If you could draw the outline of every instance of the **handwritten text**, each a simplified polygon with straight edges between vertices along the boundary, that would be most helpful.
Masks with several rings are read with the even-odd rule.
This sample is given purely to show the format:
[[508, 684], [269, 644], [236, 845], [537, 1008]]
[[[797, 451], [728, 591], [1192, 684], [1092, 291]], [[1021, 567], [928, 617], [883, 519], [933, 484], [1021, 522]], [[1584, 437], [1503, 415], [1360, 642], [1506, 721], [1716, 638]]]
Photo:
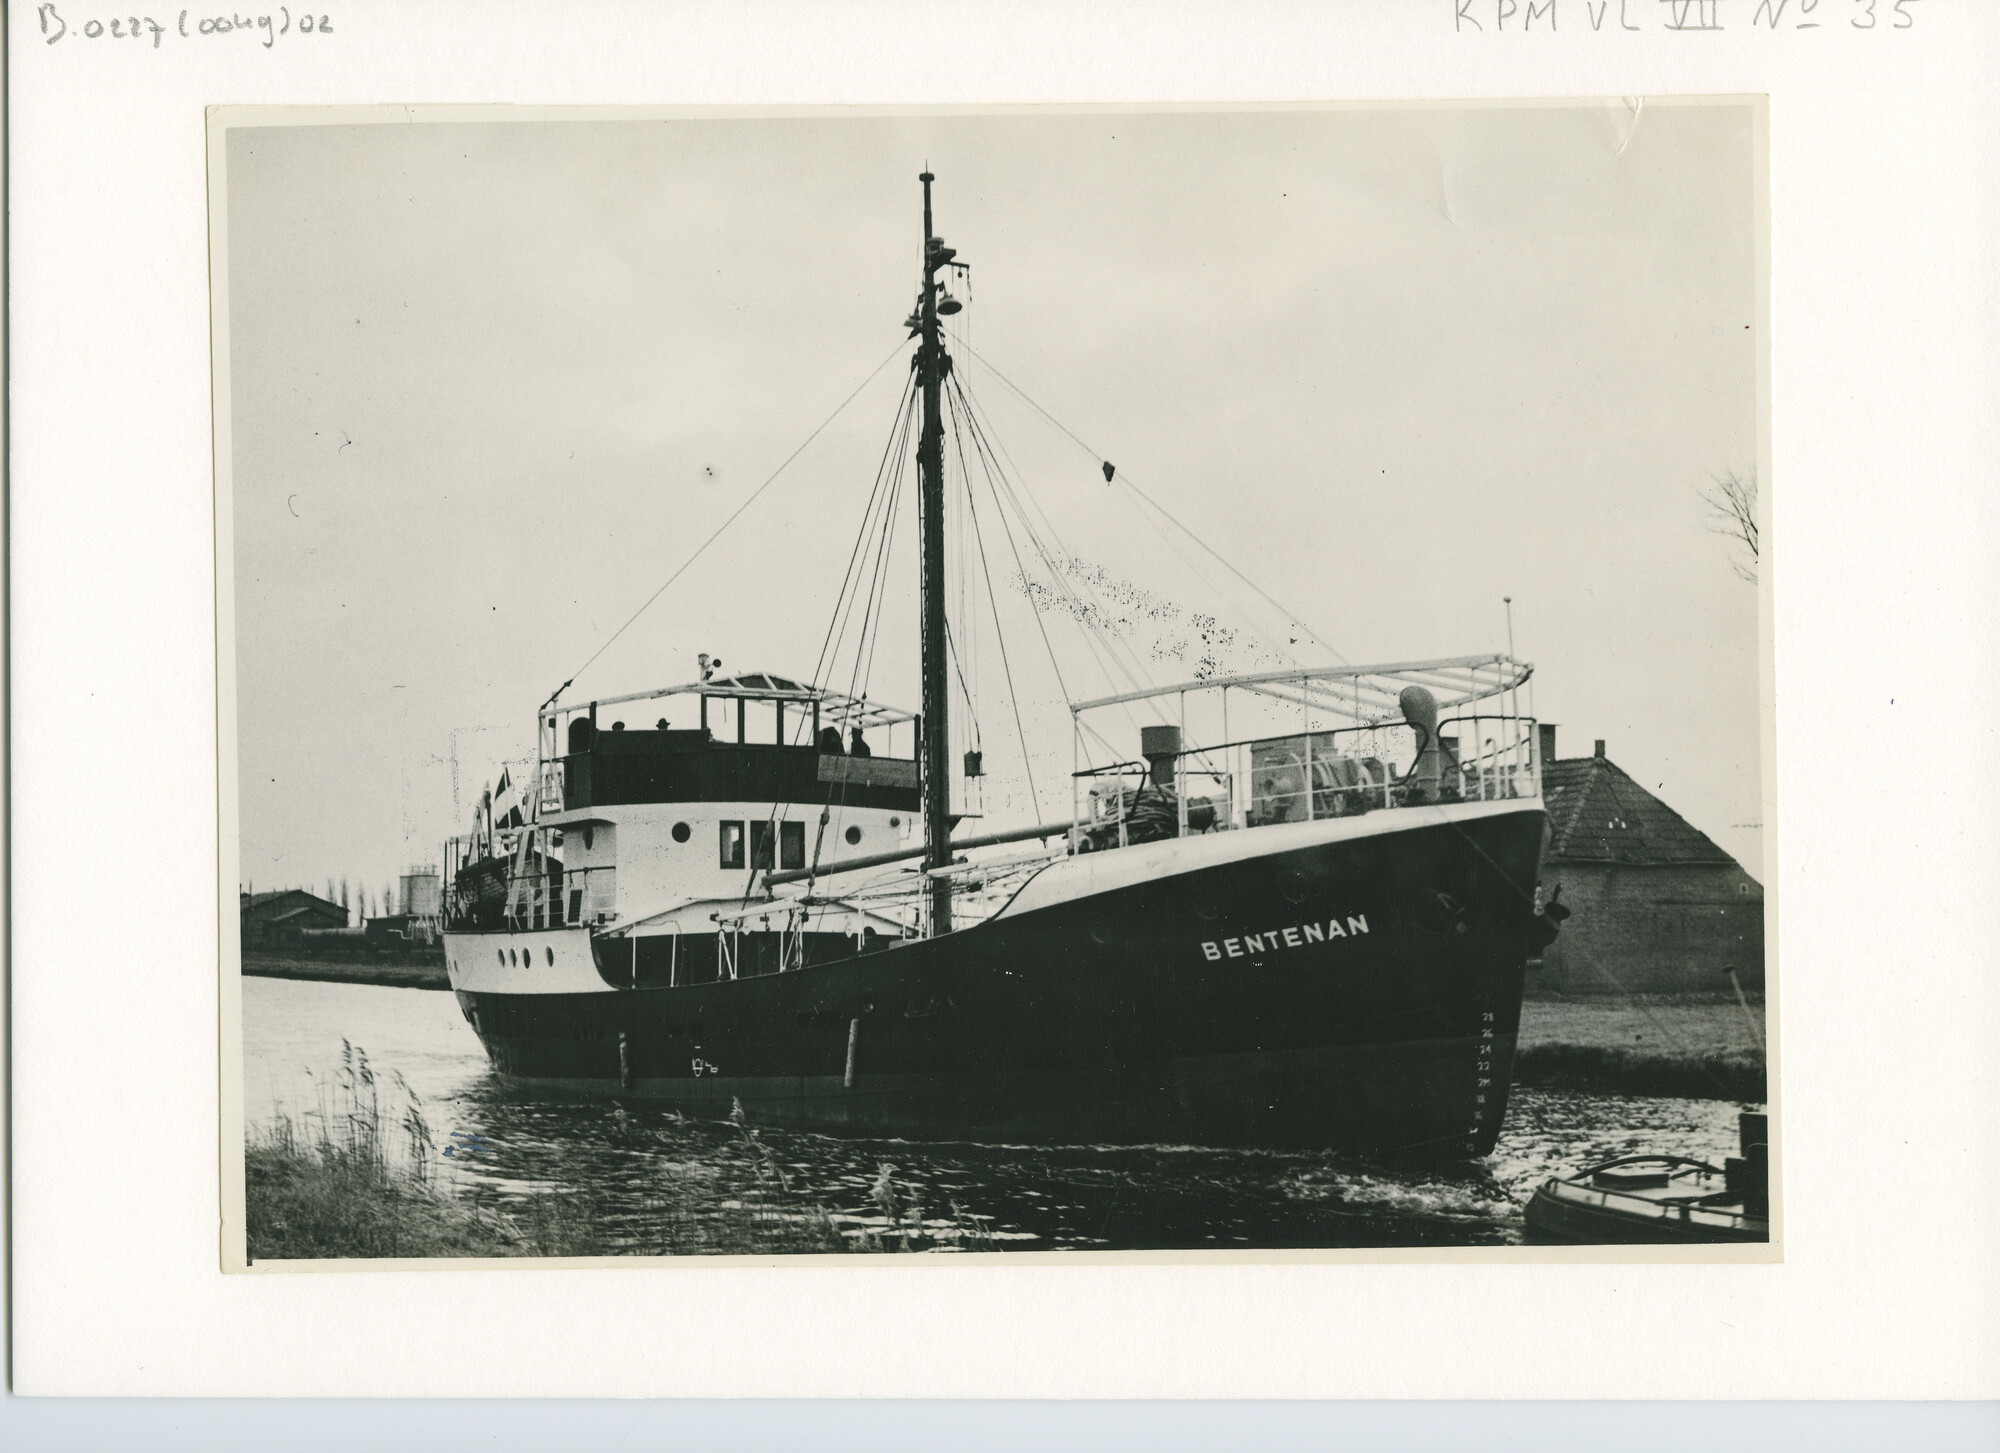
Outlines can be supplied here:
[[1451, 0], [1454, 30], [1460, 33], [1524, 34], [1562, 31], [1565, 17], [1571, 31], [1626, 32], [1649, 30], [1695, 33], [1747, 28], [1756, 31], [1805, 31], [1840, 25], [1857, 30], [1913, 28], [1921, 0], [1753, 0], [1667, 0]]
[[74, 21], [55, 3], [42, 3], [36, 8], [43, 43], [50, 46], [71, 38], [87, 40], [136, 40], [157, 51], [168, 37], [182, 39], [241, 34], [267, 49], [274, 47], [279, 36], [334, 34], [334, 23], [327, 13], [292, 12], [283, 4], [272, 13], [249, 15], [237, 13], [202, 15], [183, 9], [165, 24], [148, 15], [125, 15]]

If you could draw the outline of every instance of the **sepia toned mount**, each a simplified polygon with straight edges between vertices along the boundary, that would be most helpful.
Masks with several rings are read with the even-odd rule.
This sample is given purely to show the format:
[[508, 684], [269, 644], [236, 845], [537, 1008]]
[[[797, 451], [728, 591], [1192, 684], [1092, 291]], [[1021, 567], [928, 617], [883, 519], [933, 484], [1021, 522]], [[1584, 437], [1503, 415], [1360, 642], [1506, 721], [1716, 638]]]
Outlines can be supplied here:
[[[979, 534], [973, 485], [983, 473], [997, 512], [1018, 487], [948, 346], [970, 270], [933, 230], [929, 172], [905, 398], [854, 558], [885, 559], [905, 462], [913, 457], [919, 528], [918, 710], [884, 705], [823, 662], [811, 676], [723, 669], [706, 655], [689, 682], [536, 711], [537, 759], [508, 794], [483, 800], [470, 831], [445, 845], [444, 943], [451, 988], [499, 1074], [522, 1083], [780, 1124], [885, 1135], [1325, 1148], [1452, 1159], [1490, 1151], [1505, 1112], [1526, 965], [1554, 936], [1561, 911], [1542, 912], [1537, 874], [1547, 828], [1537, 730], [1520, 700], [1533, 670], [1507, 653], [1201, 676], [1068, 703], [1073, 758], [1068, 813], [989, 831], [981, 821], [986, 755], [959, 650], [971, 631], [948, 586], [983, 563], [948, 556], [947, 545]], [[826, 638], [870, 663], [884, 593], [852, 568]], [[1046, 561], [1031, 510], [1000, 519]]]

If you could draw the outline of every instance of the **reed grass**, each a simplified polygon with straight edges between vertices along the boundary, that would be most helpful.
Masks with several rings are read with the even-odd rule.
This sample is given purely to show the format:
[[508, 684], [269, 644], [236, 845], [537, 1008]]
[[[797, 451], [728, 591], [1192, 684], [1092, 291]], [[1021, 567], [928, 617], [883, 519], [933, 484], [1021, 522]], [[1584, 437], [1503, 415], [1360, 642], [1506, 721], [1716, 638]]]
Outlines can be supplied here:
[[391, 1085], [400, 1104], [385, 1111], [383, 1088], [365, 1052], [344, 1040], [341, 1068], [330, 1078], [315, 1077], [314, 1103], [299, 1114], [282, 1113], [249, 1133], [245, 1148], [246, 1246], [250, 1260], [523, 1255], [523, 1234], [506, 1219], [442, 1192], [420, 1098], [392, 1071]]
[[855, 1234], [855, 1249], [879, 1252], [901, 1252], [931, 1250], [951, 1250], [997, 1252], [1003, 1248], [982, 1218], [968, 1211], [955, 1199], [948, 1199], [949, 1218], [927, 1219], [920, 1186], [900, 1184], [896, 1179], [898, 1167], [890, 1162], [878, 1162], [878, 1173], [868, 1195], [880, 1213], [879, 1224], [862, 1224]]
[[600, 1198], [588, 1187], [542, 1187], [523, 1197], [484, 1203], [439, 1173], [440, 1158], [419, 1095], [393, 1070], [385, 1084], [363, 1050], [344, 1041], [340, 1068], [328, 1077], [315, 1076], [312, 1103], [298, 1113], [282, 1113], [248, 1133], [245, 1159], [247, 1248], [251, 1260], [346, 1258], [830, 1253], [854, 1249], [825, 1208], [795, 1193], [782, 1166], [737, 1105], [735, 1152], [748, 1158], [756, 1173], [756, 1190], [740, 1199], [725, 1196], [709, 1177], [669, 1173], [636, 1214], [614, 1224]]

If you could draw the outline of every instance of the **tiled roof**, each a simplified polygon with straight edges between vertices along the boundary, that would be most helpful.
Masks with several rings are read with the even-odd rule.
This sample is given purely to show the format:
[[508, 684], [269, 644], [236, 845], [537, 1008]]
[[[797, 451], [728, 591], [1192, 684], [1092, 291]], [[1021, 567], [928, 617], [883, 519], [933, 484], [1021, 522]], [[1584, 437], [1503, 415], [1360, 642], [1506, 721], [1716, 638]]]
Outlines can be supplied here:
[[1609, 760], [1598, 756], [1555, 760], [1544, 765], [1543, 792], [1553, 834], [1548, 856], [1575, 860], [1653, 864], [1734, 864], [1733, 857]]

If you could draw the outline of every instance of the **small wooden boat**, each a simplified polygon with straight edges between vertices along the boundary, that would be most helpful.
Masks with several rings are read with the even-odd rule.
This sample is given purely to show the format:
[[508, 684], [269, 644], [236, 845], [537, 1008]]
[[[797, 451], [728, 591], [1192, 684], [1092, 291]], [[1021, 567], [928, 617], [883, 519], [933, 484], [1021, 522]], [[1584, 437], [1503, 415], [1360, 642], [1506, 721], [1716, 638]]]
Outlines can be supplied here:
[[1568, 1177], [1552, 1177], [1537, 1190], [1524, 1213], [1531, 1240], [1540, 1243], [1597, 1244], [1683, 1244], [1769, 1241], [1767, 1115], [1747, 1111], [1738, 1118], [1743, 1156], [1727, 1158], [1723, 1167], [1679, 1155], [1649, 1154], [1618, 1157]]

